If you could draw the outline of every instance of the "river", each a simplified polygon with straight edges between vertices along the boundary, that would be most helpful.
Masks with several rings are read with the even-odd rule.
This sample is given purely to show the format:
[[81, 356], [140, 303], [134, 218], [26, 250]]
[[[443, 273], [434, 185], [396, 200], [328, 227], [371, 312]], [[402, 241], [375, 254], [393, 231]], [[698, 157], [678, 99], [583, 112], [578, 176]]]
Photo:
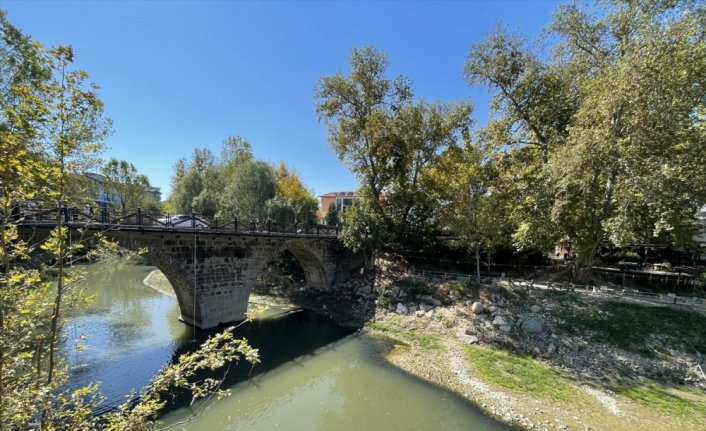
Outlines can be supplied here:
[[[495, 421], [464, 399], [411, 376], [388, 364], [383, 357], [396, 347], [386, 340], [354, 332], [316, 314], [307, 311], [259, 319], [239, 329], [238, 335], [246, 337], [252, 345], [260, 350], [261, 363], [252, 368], [245, 362], [231, 368], [225, 383], [233, 394], [206, 409], [203, 403], [187, 408], [188, 399], [179, 398], [161, 417], [165, 425], [175, 425], [174, 429], [197, 430], [462, 430], [507, 430], [507, 426]], [[155, 267], [129, 262], [112, 262], [89, 267], [90, 276], [85, 283], [87, 294], [94, 295], [94, 300], [76, 312], [66, 323], [63, 351], [71, 371], [70, 386], [76, 387], [98, 381], [105, 400], [100, 411], [110, 410], [146, 385], [157, 372], [180, 354], [192, 350], [213, 331], [197, 331], [195, 342], [191, 327], [178, 321], [179, 309], [175, 298], [146, 287], [142, 281]], [[73, 344], [84, 333], [84, 349], [77, 350]], [[177, 425], [197, 412], [198, 416], [183, 425]]]

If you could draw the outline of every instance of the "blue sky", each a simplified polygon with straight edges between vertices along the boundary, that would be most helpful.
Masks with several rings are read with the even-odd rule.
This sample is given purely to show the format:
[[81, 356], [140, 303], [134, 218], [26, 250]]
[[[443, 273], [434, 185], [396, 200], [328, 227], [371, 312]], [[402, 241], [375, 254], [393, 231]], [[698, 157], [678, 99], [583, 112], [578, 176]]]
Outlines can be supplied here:
[[557, 1], [379, 2], [220, 2], [154, 1], [78, 2], [0, 0], [0, 7], [8, 12], [9, 21], [45, 45], [69, 44], [75, 49], [76, 65], [89, 73], [92, 81], [100, 85], [107, 116], [114, 121], [114, 134], [108, 138], [105, 158], [115, 157], [130, 161], [167, 193], [175, 160], [189, 156], [194, 147], [206, 147], [218, 154], [222, 140], [229, 135], [240, 135], [250, 140], [256, 157], [274, 162], [282, 160], [297, 170], [308, 187], [318, 195], [332, 191], [354, 190], [358, 182], [328, 148], [325, 126], [318, 121], [314, 108], [314, 89], [320, 77], [347, 71], [350, 49], [370, 44], [390, 55], [390, 76], [404, 74], [413, 80], [415, 95], [428, 100], [473, 101], [475, 119], [485, 122], [488, 99], [485, 89], [468, 87], [461, 74], [470, 45], [481, 40], [500, 21], [528, 35], [538, 35], [549, 23]]

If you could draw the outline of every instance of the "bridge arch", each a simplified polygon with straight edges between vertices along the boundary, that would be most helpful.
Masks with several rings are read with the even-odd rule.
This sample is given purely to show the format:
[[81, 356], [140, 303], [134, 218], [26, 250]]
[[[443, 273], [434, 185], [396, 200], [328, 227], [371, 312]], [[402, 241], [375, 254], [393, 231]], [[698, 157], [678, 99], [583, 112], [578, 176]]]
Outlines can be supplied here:
[[[304, 271], [307, 283], [312, 287], [326, 288], [332, 285], [336, 278], [347, 276], [348, 257], [336, 236], [322, 237], [311, 235], [285, 234], [273, 234], [203, 231], [111, 226], [110, 230], [99, 226], [93, 231], [101, 231], [107, 238], [117, 241], [120, 246], [133, 251], [146, 250], [145, 258], [161, 271], [173, 286], [181, 312], [180, 320], [200, 328], [209, 328], [245, 319], [249, 298], [257, 277], [268, 261], [278, 253], [288, 249], [295, 257]], [[46, 224], [22, 227], [22, 235], [32, 236], [36, 234], [47, 235], [54, 226]]]
[[[335, 265], [326, 265], [325, 256], [321, 255], [321, 249], [313, 248], [308, 245], [305, 240], [292, 239], [284, 242], [275, 247], [272, 251], [261, 260], [255, 272], [255, 277], [262, 273], [267, 264], [285, 251], [289, 251], [294, 257], [302, 268], [306, 283], [310, 287], [318, 289], [324, 289], [331, 286], [335, 277]], [[255, 279], [251, 285], [254, 286]]]
[[346, 272], [337, 270], [345, 260], [340, 243], [334, 238], [294, 238], [285, 236], [217, 235], [206, 233], [128, 233], [114, 232], [109, 235], [117, 240], [121, 246], [131, 250], [146, 249], [145, 258], [161, 271], [174, 287], [181, 313], [180, 319], [186, 323], [201, 328], [209, 328], [245, 319], [249, 298], [258, 276], [271, 259], [286, 250], [292, 253], [302, 267], [308, 286], [321, 289], [330, 287], [338, 274]]

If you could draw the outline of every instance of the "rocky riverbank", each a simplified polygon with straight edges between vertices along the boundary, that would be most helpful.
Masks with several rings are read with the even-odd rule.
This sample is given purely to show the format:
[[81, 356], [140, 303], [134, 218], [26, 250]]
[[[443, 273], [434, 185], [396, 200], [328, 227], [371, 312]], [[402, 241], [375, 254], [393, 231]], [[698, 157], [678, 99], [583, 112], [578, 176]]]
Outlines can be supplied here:
[[294, 296], [296, 301], [349, 325], [363, 326], [370, 334], [389, 337], [399, 345], [388, 356], [389, 361], [409, 373], [458, 393], [502, 421], [524, 429], [620, 430], [706, 430], [706, 378], [701, 374], [706, 350], [706, 317], [686, 311], [616, 302], [597, 297], [536, 289], [508, 289], [490, 286], [476, 287], [455, 282], [434, 283], [406, 276], [398, 269], [384, 266], [375, 273], [368, 273], [326, 291], [299, 290]]

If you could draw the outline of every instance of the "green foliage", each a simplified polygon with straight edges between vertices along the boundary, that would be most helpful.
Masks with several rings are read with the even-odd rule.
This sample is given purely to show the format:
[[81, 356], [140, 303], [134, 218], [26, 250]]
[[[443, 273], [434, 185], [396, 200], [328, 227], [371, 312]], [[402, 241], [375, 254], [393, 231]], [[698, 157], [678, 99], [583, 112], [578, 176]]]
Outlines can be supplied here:
[[705, 9], [703, 3], [679, 2], [612, 2], [587, 11], [574, 4], [559, 6], [551, 28], [560, 39], [553, 60], [544, 61], [523, 38], [500, 28], [470, 50], [465, 73], [470, 84], [486, 84], [496, 93], [492, 105], [496, 119], [479, 132], [482, 143], [495, 150], [493, 157], [503, 168], [506, 183], [511, 187], [510, 213], [514, 221], [513, 241], [519, 248], [544, 247], [563, 237], [573, 242], [578, 272], [583, 279], [590, 270], [597, 249], [601, 244], [620, 245], [651, 242], [682, 244], [692, 241], [694, 212], [706, 202], [703, 141], [706, 87], [702, 71], [706, 65]]
[[237, 217], [243, 220], [266, 220], [268, 216], [268, 209], [264, 203], [274, 197], [276, 182], [274, 170], [268, 163], [261, 161], [251, 161], [242, 162], [234, 172], [232, 176], [227, 179], [221, 200], [218, 216], [230, 219]]
[[477, 297], [479, 293], [479, 286], [475, 280], [470, 280], [465, 282], [455, 281], [450, 281], [450, 289], [455, 293], [456, 297], [462, 298], [460, 297], [468, 296]]
[[220, 166], [215, 165], [215, 158], [209, 149], [197, 149], [193, 152], [191, 160], [181, 159], [176, 163], [175, 172], [172, 178], [172, 191], [169, 197], [170, 207], [177, 213], [189, 214], [193, 211], [199, 215], [212, 216], [216, 214], [219, 195], [223, 188], [223, 179]]
[[409, 296], [415, 297], [418, 295], [424, 295], [430, 293], [430, 287], [428, 282], [424, 278], [418, 277], [405, 277], [397, 280], [392, 284], [398, 287], [406, 292]]
[[326, 216], [326, 224], [329, 226], [337, 226], [339, 223], [339, 212], [336, 206], [336, 202], [331, 202], [329, 205]]
[[147, 198], [142, 204], [142, 210], [147, 213], [158, 214], [165, 214], [165, 207], [163, 203], [153, 198]]
[[361, 252], [364, 257], [366, 268], [372, 268], [374, 263], [374, 251], [378, 249], [383, 243], [383, 224], [378, 215], [374, 210], [373, 204], [368, 199], [359, 199], [344, 213], [343, 226], [340, 237], [346, 247], [350, 248], [353, 252]]
[[230, 327], [222, 332], [206, 340], [197, 351], [180, 356], [175, 364], [169, 365], [140, 393], [140, 400], [137, 405], [132, 406], [127, 402], [120, 406], [116, 412], [110, 413], [104, 418], [107, 423], [102, 428], [106, 430], [143, 430], [156, 429], [156, 422], [157, 414], [166, 403], [165, 395], [177, 387], [189, 390], [192, 395], [192, 404], [197, 401], [213, 394], [220, 398], [229, 394], [229, 390], [220, 389], [221, 380], [210, 378], [202, 380], [193, 379], [200, 370], [214, 370], [221, 369], [229, 363], [244, 359], [254, 365], [259, 362], [259, 355], [257, 349], [250, 347], [246, 340], [234, 338], [233, 333], [234, 327]]
[[[275, 189], [275, 196], [268, 204], [273, 201], [280, 201], [276, 205], [283, 209], [286, 205], [287, 211], [293, 215], [287, 223], [290, 224], [295, 223], [311, 225], [317, 223], [318, 202], [311, 192], [307, 190], [298, 174], [294, 171], [288, 168], [284, 162], [280, 162], [275, 169], [276, 184]], [[281, 222], [274, 214], [270, 214], [271, 219]]]
[[484, 347], [474, 346], [464, 346], [468, 362], [484, 378], [500, 386], [536, 396], [541, 396], [566, 401], [575, 401], [579, 394], [569, 380], [540, 362], [528, 357], [507, 352], [492, 350]]
[[[214, 369], [241, 357], [255, 364], [258, 354], [242, 340], [235, 340], [229, 330], [205, 342], [200, 351], [181, 358], [156, 378], [136, 404], [122, 406], [120, 410], [102, 418], [92, 415], [97, 403], [97, 384], [69, 392], [61, 390], [69, 375], [57, 349], [65, 312], [86, 299], [80, 288], [85, 273], [71, 266], [81, 257], [92, 259], [118, 247], [85, 230], [72, 230], [72, 241], [68, 241], [68, 228], [58, 218], [58, 227], [46, 238], [33, 236], [31, 244], [18, 235], [16, 206], [31, 199], [38, 201], [75, 202], [83, 195], [75, 178], [95, 165], [104, 138], [109, 132], [110, 122], [103, 118], [103, 106], [96, 92], [97, 87], [87, 83], [88, 76], [85, 72], [72, 69], [73, 51], [69, 47], [43, 48], [7, 22], [5, 12], [0, 10], [0, 81], [2, 85], [0, 121], [0, 225], [0, 429], [84, 430], [146, 430], [155, 428], [155, 420], [169, 390], [177, 387], [190, 389], [195, 400], [216, 392], [220, 396], [218, 379], [194, 380], [194, 373], [201, 369]], [[37, 246], [51, 257], [51, 266], [39, 268], [26, 262]], [[90, 235], [92, 249], [85, 251], [85, 243]], [[57, 274], [53, 280], [45, 276], [49, 272]], [[126, 173], [132, 174], [130, 166], [126, 164]]]
[[440, 203], [441, 211], [440, 220], [444, 223], [444, 227], [457, 235], [461, 244], [476, 254], [476, 263], [477, 283], [480, 284], [480, 250], [490, 252], [493, 247], [507, 242], [510, 222], [507, 212], [508, 193], [506, 184], [501, 180], [498, 167], [494, 161], [486, 156], [487, 150], [479, 145], [468, 144], [463, 148], [449, 147], [439, 159], [437, 164], [426, 173], [424, 180], [430, 192]]
[[102, 174], [107, 178], [104, 187], [108, 190], [113, 191], [117, 194], [123, 213], [127, 210], [133, 210], [139, 206], [144, 206], [146, 202], [146, 195], [149, 190], [150, 186], [148, 178], [144, 175], [138, 174], [137, 170], [133, 164], [124, 160], [119, 161], [113, 158], [101, 168]]
[[315, 224], [318, 207], [316, 199], [305, 187], [298, 174], [289, 168], [282, 162], [275, 168], [270, 164], [253, 158], [251, 145], [247, 139], [236, 136], [230, 136], [223, 143], [220, 160], [207, 149], [196, 149], [190, 161], [182, 159], [177, 162], [172, 180], [172, 192], [168, 200], [168, 207], [173, 212], [189, 214], [193, 211], [202, 216], [230, 219], [238, 218], [242, 220], [270, 220], [284, 224]]
[[413, 100], [411, 85], [405, 77], [387, 78], [388, 56], [372, 47], [368, 46], [360, 49], [353, 49], [350, 56], [351, 73], [347, 77], [340, 74], [321, 78], [316, 90], [318, 118], [327, 125], [329, 143], [334, 152], [360, 178], [362, 194], [368, 198], [377, 218], [389, 228], [391, 233], [386, 240], [398, 246], [422, 243], [432, 232], [431, 220], [435, 214], [436, 204], [428, 195], [421, 181], [423, 173], [432, 166], [445, 148], [454, 145], [470, 124], [471, 107], [467, 104], [433, 103]]

